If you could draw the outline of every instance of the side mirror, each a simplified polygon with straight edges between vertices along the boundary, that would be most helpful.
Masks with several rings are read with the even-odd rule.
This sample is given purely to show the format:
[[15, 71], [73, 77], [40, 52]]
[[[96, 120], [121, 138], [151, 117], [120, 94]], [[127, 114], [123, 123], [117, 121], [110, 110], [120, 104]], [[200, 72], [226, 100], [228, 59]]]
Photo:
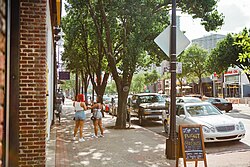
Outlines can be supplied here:
[[179, 116], [179, 118], [184, 119], [186, 118], [186, 116], [182, 114]]

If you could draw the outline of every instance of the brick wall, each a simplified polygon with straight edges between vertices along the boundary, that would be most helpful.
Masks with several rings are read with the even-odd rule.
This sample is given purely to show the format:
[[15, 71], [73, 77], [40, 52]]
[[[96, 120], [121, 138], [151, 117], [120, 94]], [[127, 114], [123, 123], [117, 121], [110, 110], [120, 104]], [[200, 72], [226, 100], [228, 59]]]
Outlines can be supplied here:
[[3, 132], [4, 114], [4, 96], [5, 78], [5, 40], [5, 34], [6, 30], [5, 23], [5, 0], [1, 0], [0, 3], [0, 166], [2, 166], [3, 149], [2, 146]]
[[46, 158], [45, 148], [46, 116], [46, 62], [46, 0], [33, 0], [35, 1], [20, 0], [20, 105], [19, 116], [20, 130], [19, 137], [20, 141], [19, 146], [19, 162], [20, 166], [45, 166]]

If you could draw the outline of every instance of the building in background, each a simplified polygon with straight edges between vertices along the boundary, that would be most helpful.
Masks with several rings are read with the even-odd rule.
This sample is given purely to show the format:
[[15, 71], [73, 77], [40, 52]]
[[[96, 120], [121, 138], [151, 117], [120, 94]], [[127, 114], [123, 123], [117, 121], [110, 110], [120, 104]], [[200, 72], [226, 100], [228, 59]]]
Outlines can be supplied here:
[[225, 93], [225, 97], [238, 97], [236, 98], [250, 97], [250, 84], [248, 79], [246, 75], [242, 70], [242, 69], [235, 67], [237, 68], [228, 68], [228, 69], [224, 74], [224, 83]]
[[192, 44], [197, 44], [203, 48], [209, 51], [209, 52], [214, 48], [215, 48], [218, 42], [222, 40], [226, 37], [225, 35], [217, 34], [210, 34], [212, 35], [208, 35], [200, 38], [194, 39], [192, 40]]

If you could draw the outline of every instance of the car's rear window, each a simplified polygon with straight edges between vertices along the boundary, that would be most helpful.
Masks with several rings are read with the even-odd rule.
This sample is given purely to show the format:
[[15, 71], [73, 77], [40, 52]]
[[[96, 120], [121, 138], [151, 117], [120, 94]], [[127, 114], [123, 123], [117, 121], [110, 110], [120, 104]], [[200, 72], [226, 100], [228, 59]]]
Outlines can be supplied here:
[[164, 98], [162, 96], [152, 95], [147, 95], [143, 96], [140, 96], [140, 102], [143, 103], [149, 103], [160, 102], [164, 102]]

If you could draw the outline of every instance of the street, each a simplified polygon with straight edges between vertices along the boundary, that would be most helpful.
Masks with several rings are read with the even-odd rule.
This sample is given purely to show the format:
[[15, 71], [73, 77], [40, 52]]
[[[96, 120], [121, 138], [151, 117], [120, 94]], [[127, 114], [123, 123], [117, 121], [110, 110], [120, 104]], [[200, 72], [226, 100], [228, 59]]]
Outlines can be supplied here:
[[[241, 120], [244, 124], [246, 129], [246, 137], [239, 141], [219, 142], [217, 143], [206, 143], [205, 146], [207, 155], [208, 154], [212, 154], [216, 153], [218, 154], [222, 154], [230, 152], [239, 152], [249, 151], [250, 149], [250, 133], [249, 135], [250, 129], [250, 115], [245, 114], [240, 112], [237, 110], [233, 110], [228, 113], [227, 114], [235, 118], [237, 118]], [[164, 129], [161, 121], [147, 121], [145, 125], [143, 127], [154, 132], [163, 136], [167, 137], [166, 132], [165, 134]], [[139, 125], [137, 118], [132, 118], [132, 123], [138, 125]]]

